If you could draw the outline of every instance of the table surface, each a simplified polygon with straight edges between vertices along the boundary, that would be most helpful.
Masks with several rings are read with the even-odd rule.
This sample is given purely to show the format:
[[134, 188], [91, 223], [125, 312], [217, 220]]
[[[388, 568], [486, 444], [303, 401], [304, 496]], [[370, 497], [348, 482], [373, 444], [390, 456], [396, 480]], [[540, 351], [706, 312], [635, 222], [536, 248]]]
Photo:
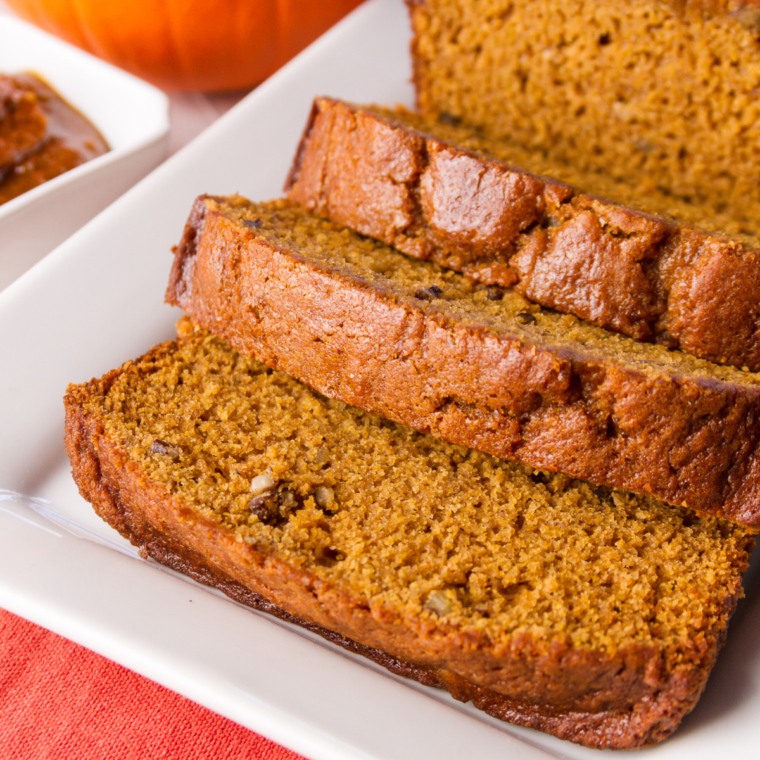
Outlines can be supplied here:
[[[0, 608], [0, 743], [2, 760], [28, 760], [32, 758], [130, 758], [159, 757], [171, 760], [200, 760], [257, 758], [263, 760], [297, 760], [298, 755], [99, 655]], [[214, 95], [191, 93], [169, 93], [171, 131], [170, 154], [182, 148], [242, 98], [246, 92]], [[0, 14], [12, 14], [7, 5], [0, 0]]]

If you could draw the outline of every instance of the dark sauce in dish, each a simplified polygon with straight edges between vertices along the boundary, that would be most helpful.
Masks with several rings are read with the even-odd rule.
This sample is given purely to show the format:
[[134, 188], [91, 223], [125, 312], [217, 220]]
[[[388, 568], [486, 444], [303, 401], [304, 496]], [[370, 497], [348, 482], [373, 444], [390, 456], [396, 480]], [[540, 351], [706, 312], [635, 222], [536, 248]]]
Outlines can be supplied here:
[[108, 151], [109, 146], [94, 126], [42, 80], [31, 74], [26, 73], [10, 76], [0, 75], [0, 205]]

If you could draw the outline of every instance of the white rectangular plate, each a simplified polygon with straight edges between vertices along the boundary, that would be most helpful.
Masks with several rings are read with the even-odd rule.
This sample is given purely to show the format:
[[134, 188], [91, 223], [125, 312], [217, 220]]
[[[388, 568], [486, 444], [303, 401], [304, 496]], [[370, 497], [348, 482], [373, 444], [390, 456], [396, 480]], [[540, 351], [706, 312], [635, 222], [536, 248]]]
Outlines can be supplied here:
[[[257, 200], [278, 196], [314, 95], [327, 94], [362, 102], [411, 103], [407, 18], [401, 0], [373, 0], [339, 25], [186, 148], [162, 166], [0, 295], [0, 488], [47, 499], [57, 511], [95, 535], [124, 547], [124, 542], [96, 518], [71, 481], [63, 447], [63, 395], [68, 382], [82, 382], [99, 375], [172, 336], [177, 312], [162, 304], [172, 255], [195, 195], [241, 193]], [[69, 534], [0, 494], [0, 605], [79, 642], [313, 759], [374, 758], [378, 760], [487, 758], [598, 757], [598, 753], [534, 732], [499, 723], [441, 693], [388, 675], [384, 671], [136, 559]], [[742, 605], [730, 638], [700, 706], [672, 739], [648, 753], [658, 758], [704, 760], [727, 755], [750, 756], [760, 744], [760, 600], [753, 593]]]

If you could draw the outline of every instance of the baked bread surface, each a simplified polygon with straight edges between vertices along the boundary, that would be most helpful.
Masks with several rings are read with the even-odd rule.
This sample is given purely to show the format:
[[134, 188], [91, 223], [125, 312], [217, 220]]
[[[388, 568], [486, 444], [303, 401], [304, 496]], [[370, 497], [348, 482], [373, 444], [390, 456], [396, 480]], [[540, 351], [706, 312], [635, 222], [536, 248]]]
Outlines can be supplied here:
[[760, 368], [760, 245], [756, 227], [649, 187], [642, 190], [599, 172], [579, 171], [504, 140], [493, 140], [447, 116], [444, 122], [400, 109], [358, 106], [327, 98], [316, 99], [287, 184], [289, 197], [310, 209], [416, 257], [431, 260], [486, 283], [512, 287], [532, 301], [641, 340], [652, 340], [706, 359], [755, 371]]
[[238, 600], [302, 624], [398, 672], [447, 689], [496, 716], [595, 747], [634, 747], [660, 740], [670, 733], [698, 699], [720, 648], [754, 538], [736, 524], [662, 504], [654, 499], [600, 488], [562, 476], [538, 472], [430, 438], [324, 397], [286, 376], [235, 352], [220, 340], [184, 322], [180, 341], [166, 344], [98, 380], [69, 388], [66, 398], [66, 445], [79, 491], [110, 524], [155, 559], [216, 586]]
[[755, 91], [760, 77], [760, 8], [755, 0], [543, 0], [408, 0], [413, 31], [412, 56], [418, 104], [423, 113], [456, 116], [498, 138], [506, 138], [580, 170], [599, 171], [639, 188], [642, 196], [651, 188], [700, 206], [730, 213], [756, 227], [760, 214], [760, 105]]
[[452, 442], [605, 485], [648, 493], [668, 502], [727, 517], [752, 527], [760, 524], [760, 463], [758, 455], [760, 392], [757, 375], [709, 363], [680, 352], [626, 338], [532, 304], [512, 290], [484, 286], [434, 264], [405, 257], [381, 243], [357, 235], [290, 202], [251, 203], [242, 199], [199, 198], [176, 253], [166, 299], [238, 349], [296, 377], [323, 393]]

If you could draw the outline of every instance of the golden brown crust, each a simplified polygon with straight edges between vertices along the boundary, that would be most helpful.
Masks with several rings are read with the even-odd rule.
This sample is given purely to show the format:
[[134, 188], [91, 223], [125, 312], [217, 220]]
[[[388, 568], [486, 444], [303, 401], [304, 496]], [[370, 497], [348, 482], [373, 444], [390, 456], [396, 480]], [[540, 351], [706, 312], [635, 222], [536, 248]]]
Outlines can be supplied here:
[[316, 99], [286, 186], [290, 197], [310, 209], [419, 258], [431, 260], [485, 282], [513, 287], [530, 300], [641, 340], [653, 340], [709, 360], [755, 370], [760, 369], [760, 251], [741, 241], [660, 219], [582, 193], [562, 183], [541, 178], [417, 130], [382, 113], [327, 98]]
[[600, 171], [637, 187], [661, 189], [696, 206], [728, 211], [755, 235], [760, 195], [757, 188], [758, 140], [755, 88], [760, 68], [760, 8], [756, 0], [628, 0], [622, 4], [590, 0], [548, 0], [539, 4], [521, 0], [509, 3], [485, 2], [476, 6], [467, 0], [423, 0], [409, 3], [413, 29], [412, 56], [418, 107], [425, 113], [455, 115], [495, 136], [510, 139], [572, 166]]
[[[291, 567], [269, 549], [236, 541], [235, 536], [202, 517], [154, 481], [105, 434], [103, 421], [83, 409], [89, 396], [101, 393], [117, 373], [111, 373], [105, 379], [69, 389], [66, 399], [66, 447], [81, 495], [91, 502], [100, 516], [149, 556], [204, 583], [216, 586], [234, 599], [303, 626], [402, 675], [449, 690], [459, 701], [471, 701], [498, 718], [540, 729], [591, 747], [631, 748], [660, 741], [671, 732], [699, 698], [724, 637], [704, 643], [671, 672], [664, 672], [661, 653], [656, 646], [623, 648], [614, 655], [549, 646], [525, 633], [506, 646], [480, 645], [475, 648], [443, 627], [400, 619], [390, 609], [385, 616], [378, 615], [305, 570]], [[726, 591], [726, 626], [739, 594], [739, 584]]]
[[317, 263], [257, 237], [255, 230], [230, 218], [224, 199], [202, 198], [197, 201], [175, 259], [166, 300], [185, 309], [199, 324], [225, 339], [238, 350], [297, 377], [323, 393], [446, 440], [537, 467], [645, 494], [754, 527], [760, 525], [760, 466], [757, 423], [760, 395], [757, 386], [687, 373], [681, 367], [649, 374], [645, 367], [566, 346], [532, 343], [460, 322]]

